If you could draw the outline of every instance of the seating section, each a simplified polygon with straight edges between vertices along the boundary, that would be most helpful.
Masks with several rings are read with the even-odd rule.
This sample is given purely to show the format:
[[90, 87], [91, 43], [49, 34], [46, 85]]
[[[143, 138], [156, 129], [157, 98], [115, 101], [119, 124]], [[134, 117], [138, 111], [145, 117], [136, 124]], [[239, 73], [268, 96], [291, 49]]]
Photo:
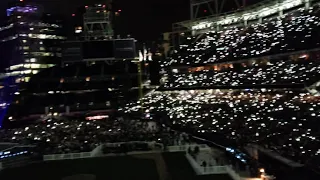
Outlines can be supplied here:
[[[314, 167], [320, 167], [320, 164], [316, 160], [320, 155], [319, 146], [320, 128], [316, 125], [320, 116], [319, 111], [320, 100], [318, 96], [314, 96], [303, 91], [299, 90], [279, 90], [264, 89], [260, 90], [202, 90], [155, 92], [150, 94], [143, 99], [145, 111], [151, 114], [161, 113], [168, 116], [172, 124], [190, 132], [207, 133], [212, 133], [218, 135], [222, 135], [230, 140], [234, 140], [239, 146], [243, 146], [249, 143], [255, 143], [273, 150], [284, 156], [301, 163], [309, 163], [313, 162]], [[127, 113], [135, 112], [140, 110], [140, 104], [132, 103], [122, 110]]]
[[[236, 144], [237, 147], [243, 147], [250, 143], [258, 144], [283, 156], [310, 167], [320, 169], [319, 159], [320, 155], [320, 137], [318, 125], [320, 99], [314, 92], [310, 93], [305, 90], [311, 88], [319, 90], [320, 88], [315, 85], [319, 80], [320, 16], [319, 6], [315, 4], [310, 9], [301, 8], [286, 14], [282, 17], [264, 19], [260, 22], [250, 23], [249, 27], [224, 27], [219, 31], [213, 31], [194, 37], [186, 37], [190, 41], [185, 41], [162, 65], [166, 73], [162, 80], [163, 84], [159, 90], [149, 94], [143, 99], [145, 111], [151, 114], [161, 114], [167, 117], [174, 127], [209, 137], [216, 137], [218, 144], [223, 140], [226, 146]], [[139, 104], [130, 103], [122, 110], [127, 113], [135, 112], [140, 110]]]
[[309, 49], [319, 47], [320, 39], [319, 7], [315, 6], [307, 10], [299, 9], [298, 11], [288, 14], [282, 18], [277, 18], [270, 20], [266, 20], [262, 23], [257, 23], [253, 24], [248, 27], [237, 27], [229, 28], [229, 27], [218, 32], [209, 32], [204, 35], [195, 42], [190, 44], [187, 44], [191, 41], [186, 41], [180, 48], [180, 49], [169, 58], [164, 65], [183, 65], [217, 63], [255, 57]]
[[69, 153], [90, 152], [99, 145], [105, 143], [125, 142], [136, 141], [145, 141], [149, 142], [153, 141], [161, 143], [168, 142], [166, 139], [170, 138], [170, 133], [163, 129], [147, 129], [148, 124], [149, 123], [137, 120], [132, 120], [116, 119], [109, 117], [111, 118], [99, 120], [86, 121], [79, 119], [50, 119], [22, 127], [8, 130], [0, 130], [0, 138], [2, 142], [13, 142], [23, 144], [35, 144], [38, 148], [38, 152], [45, 154], [60, 154]]
[[167, 79], [163, 86], [164, 89], [194, 88], [213, 87], [235, 87], [239, 86], [243, 87], [255, 85], [303, 85], [307, 86], [313, 84], [319, 80], [320, 63], [319, 59], [320, 51], [316, 51], [306, 54], [291, 56], [292, 57], [287, 56], [266, 60], [265, 59], [253, 61], [243, 61], [240, 63], [226, 63], [213, 66], [205, 66], [194, 68], [190, 68], [186, 70], [181, 70], [181, 72], [173, 72], [169, 74]]

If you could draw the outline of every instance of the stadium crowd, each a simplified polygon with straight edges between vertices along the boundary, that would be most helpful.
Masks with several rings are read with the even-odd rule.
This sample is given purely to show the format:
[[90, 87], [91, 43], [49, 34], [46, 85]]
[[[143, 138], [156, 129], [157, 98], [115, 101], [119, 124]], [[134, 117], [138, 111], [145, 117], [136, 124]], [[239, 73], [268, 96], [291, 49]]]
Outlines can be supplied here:
[[161, 143], [169, 138], [172, 134], [165, 129], [152, 128], [148, 127], [148, 123], [138, 120], [134, 121], [121, 118], [114, 119], [85, 121], [68, 119], [50, 119], [46, 120], [20, 128], [0, 130], [0, 138], [2, 142], [11, 142], [23, 144], [33, 144], [37, 146], [42, 154], [61, 154], [68, 153], [89, 152], [101, 144], [106, 143], [128, 142], [133, 141], [138, 141], [151, 142], [153, 141]]
[[[317, 124], [320, 114], [320, 97], [308, 93], [303, 90], [285, 89], [266, 89], [226, 90], [213, 89], [205, 90], [156, 91], [149, 93], [141, 100], [128, 104], [118, 110], [128, 115], [141, 112], [141, 105], [143, 101], [143, 111], [147, 114], [146, 118], [151, 118], [155, 114], [162, 113], [168, 116], [171, 123], [182, 128], [190, 129], [199, 133], [213, 133], [222, 135], [229, 139], [234, 140], [241, 146], [251, 143], [255, 143], [277, 152], [282, 155], [298, 162], [311, 165], [320, 169], [320, 128]], [[320, 42], [320, 19], [319, 8], [315, 6], [307, 10], [300, 9], [283, 17], [260, 23], [253, 24], [246, 28], [242, 27], [229, 28], [219, 32], [211, 32], [201, 35], [197, 38], [187, 38], [188, 45], [181, 45], [180, 50], [174, 53], [164, 65], [186, 65], [218, 63], [225, 63], [219, 66], [188, 71], [176, 72], [171, 73], [164, 85], [164, 89], [222, 86], [262, 85], [281, 84], [304, 84], [317, 81], [320, 69], [318, 53], [309, 56], [309, 54], [295, 58], [288, 57], [280, 59], [226, 63], [227, 62], [260, 56], [317, 48]], [[117, 119], [97, 120], [90, 121], [65, 119], [49, 119], [21, 128], [0, 130], [0, 140], [6, 142], [16, 142], [22, 144], [37, 144], [43, 154], [55, 154], [85, 152], [91, 151], [100, 144], [105, 143], [139, 141], [154, 141], [166, 144], [172, 144], [174, 140], [172, 133], [167, 128], [149, 129], [144, 121], [118, 118]], [[97, 63], [89, 67], [75, 66], [69, 66], [63, 75], [59, 72], [59, 68], [53, 68], [45, 74], [38, 73], [44, 77], [54, 77], [55, 84], [51, 82], [45, 85], [45, 89], [51, 86], [69, 90], [68, 81], [74, 81], [73, 75], [81, 77], [81, 81], [77, 82], [77, 87], [87, 86], [100, 88], [105, 85], [117, 87], [119, 83], [109, 84], [110, 79], [115, 82], [115, 77], [104, 76], [107, 71]], [[87, 93], [87, 100], [83, 97], [66, 95], [60, 96], [66, 102], [80, 99], [86, 103], [93, 99], [106, 101], [107, 95], [105, 91]], [[86, 72], [94, 72], [94, 78], [86, 77], [92, 74]], [[131, 73], [136, 75], [136, 71], [129, 71], [124, 76]], [[60, 104], [61, 100], [56, 98], [56, 105]], [[37, 81], [31, 82], [30, 86], [36, 85]], [[31, 90], [40, 89], [38, 85]], [[115, 68], [116, 74], [122, 74]]]
[[192, 43], [189, 42], [193, 39], [189, 37], [185, 44], [181, 45], [179, 50], [177, 51], [166, 61], [165, 66], [172, 65], [205, 64], [222, 62], [269, 55], [315, 48], [319, 46], [320, 40], [320, 20], [319, 7], [316, 5], [307, 10], [303, 8], [288, 14], [281, 18], [276, 18], [272, 20], [266, 20], [262, 23], [257, 23], [253, 24], [248, 27], [227, 27], [223, 30], [218, 32], [209, 32], [200, 36]]
[[300, 56], [295, 59], [281, 60], [277, 59], [267, 60], [262, 60], [257, 62], [253, 61], [249, 61], [233, 64], [222, 64], [217, 66], [193, 68], [188, 72], [172, 72], [168, 77], [163, 87], [167, 89], [174, 88], [187, 88], [223, 86], [235, 86], [258, 85], [276, 85], [280, 84], [285, 85], [300, 84], [309, 85], [319, 80], [318, 72], [320, 71], [319, 55], [317, 52], [309, 55], [305, 54]]
[[[272, 90], [263, 89], [261, 90], [202, 90], [155, 92], [149, 94], [142, 100], [144, 103], [144, 111], [151, 114], [162, 112], [168, 115], [173, 124], [184, 128], [191, 129], [200, 133], [212, 133], [221, 134], [229, 139], [235, 139], [241, 146], [250, 143], [256, 143], [269, 148], [285, 156], [302, 163], [311, 163], [319, 167], [319, 161], [315, 161], [320, 155], [320, 129], [316, 124], [320, 115], [320, 97], [298, 90]], [[122, 111], [129, 113], [140, 111], [140, 103], [129, 103]]]

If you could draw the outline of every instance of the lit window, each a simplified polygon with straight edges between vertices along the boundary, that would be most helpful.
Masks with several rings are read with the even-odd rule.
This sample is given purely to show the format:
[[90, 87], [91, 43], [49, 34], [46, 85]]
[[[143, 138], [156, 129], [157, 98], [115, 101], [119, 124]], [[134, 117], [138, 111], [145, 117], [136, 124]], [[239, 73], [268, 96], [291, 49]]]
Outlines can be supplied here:
[[[30, 70], [24, 70], [26, 71], [21, 71], [21, 74], [31, 74], [33, 72]], [[22, 80], [24, 80], [23, 78]]]
[[30, 81], [30, 77], [25, 77], [25, 82], [29, 82]]
[[19, 79], [18, 77], [15, 81], [15, 83], [20, 83], [21, 81], [20, 77]]
[[37, 70], [34, 70], [33, 69], [32, 74], [36, 74], [40, 71]]
[[31, 64], [31, 69], [36, 69], [40, 68], [40, 64]]

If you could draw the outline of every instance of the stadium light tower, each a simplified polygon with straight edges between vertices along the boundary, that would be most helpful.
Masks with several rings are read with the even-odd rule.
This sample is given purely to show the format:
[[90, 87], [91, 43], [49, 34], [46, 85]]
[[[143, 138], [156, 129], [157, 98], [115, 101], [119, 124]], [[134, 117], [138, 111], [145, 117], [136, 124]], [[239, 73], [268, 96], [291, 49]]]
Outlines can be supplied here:
[[232, 11], [230, 10], [240, 9], [246, 6], [246, 0], [190, 0], [190, 19], [192, 20], [200, 17], [199, 9], [201, 8], [205, 8], [209, 9], [205, 11], [208, 11], [205, 16], [217, 16], [221, 14], [223, 12]]
[[111, 39], [113, 38], [112, 19], [112, 0], [109, 0], [104, 3], [101, 3], [89, 6], [85, 6], [86, 10], [83, 20], [84, 20], [84, 39], [87, 40], [98, 40]]

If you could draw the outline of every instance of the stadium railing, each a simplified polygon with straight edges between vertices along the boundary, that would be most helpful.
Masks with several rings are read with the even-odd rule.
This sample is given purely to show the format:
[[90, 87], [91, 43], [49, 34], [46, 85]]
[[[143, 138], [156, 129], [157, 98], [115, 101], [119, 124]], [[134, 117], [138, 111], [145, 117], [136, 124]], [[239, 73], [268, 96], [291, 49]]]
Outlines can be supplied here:
[[248, 144], [249, 147], [253, 147], [252, 148], [257, 150], [267, 155], [268, 156], [273, 158], [280, 162], [281, 162], [289, 166], [290, 167], [294, 168], [303, 167], [304, 165], [293, 161], [282, 156], [275, 152], [265, 148], [256, 144]]
[[149, 147], [150, 147], [155, 150], [155, 146], [158, 145], [163, 149], [163, 145], [159, 143], [153, 142], [135, 141], [130, 141], [132, 142], [128, 142], [110, 143], [105, 143], [98, 146], [90, 152], [73, 153], [63, 154], [56, 154], [44, 155], [43, 158], [44, 161], [60, 160], [75, 159], [89, 158], [93, 157], [97, 157], [101, 155], [101, 153], [103, 146], [107, 146], [112, 147], [112, 146], [117, 147], [121, 145], [121, 144], [130, 143], [148, 143]]
[[187, 151], [188, 149], [189, 148], [194, 149], [195, 147], [199, 147], [200, 150], [206, 150], [211, 149], [210, 147], [205, 144], [190, 144], [186, 145], [182, 145], [174, 146], [169, 146], [167, 147], [167, 151], [172, 152]]
[[60, 160], [75, 159], [88, 158], [92, 157], [91, 152], [84, 152], [80, 153], [76, 153], [60, 154], [44, 155], [43, 158], [44, 161], [56, 160]]
[[201, 175], [216, 174], [227, 174], [234, 180], [262, 180], [259, 178], [252, 178], [242, 177], [235, 171], [233, 169], [231, 165], [219, 166], [214, 166], [204, 167], [200, 166], [192, 156], [188, 153], [186, 153], [186, 157], [189, 162], [195, 171], [197, 175]]

